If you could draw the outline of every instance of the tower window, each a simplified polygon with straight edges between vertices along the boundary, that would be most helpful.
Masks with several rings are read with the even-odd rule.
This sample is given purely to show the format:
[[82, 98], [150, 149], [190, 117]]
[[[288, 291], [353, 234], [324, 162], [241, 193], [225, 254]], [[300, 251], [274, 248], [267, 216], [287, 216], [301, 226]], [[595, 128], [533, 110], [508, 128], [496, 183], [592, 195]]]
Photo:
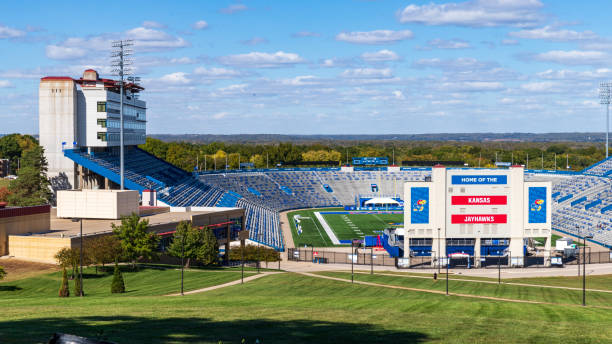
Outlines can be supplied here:
[[97, 119], [97, 124], [103, 128], [106, 128], [107, 126], [107, 120], [105, 119]]
[[106, 102], [99, 102], [101, 101], [97, 102], [97, 112], [106, 112]]
[[107, 133], [103, 132], [98, 132], [97, 134], [97, 138], [102, 141], [106, 142], [107, 140]]

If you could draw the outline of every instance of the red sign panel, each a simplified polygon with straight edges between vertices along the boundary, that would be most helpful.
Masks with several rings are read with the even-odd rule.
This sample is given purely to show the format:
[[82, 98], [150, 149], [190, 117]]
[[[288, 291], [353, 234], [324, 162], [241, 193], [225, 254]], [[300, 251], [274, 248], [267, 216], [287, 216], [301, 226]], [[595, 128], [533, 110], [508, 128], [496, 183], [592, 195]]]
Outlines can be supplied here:
[[452, 196], [451, 201], [452, 205], [507, 205], [507, 196], [503, 195], [504, 196]]
[[452, 214], [451, 217], [451, 223], [454, 224], [503, 224], [507, 223], [507, 214]]

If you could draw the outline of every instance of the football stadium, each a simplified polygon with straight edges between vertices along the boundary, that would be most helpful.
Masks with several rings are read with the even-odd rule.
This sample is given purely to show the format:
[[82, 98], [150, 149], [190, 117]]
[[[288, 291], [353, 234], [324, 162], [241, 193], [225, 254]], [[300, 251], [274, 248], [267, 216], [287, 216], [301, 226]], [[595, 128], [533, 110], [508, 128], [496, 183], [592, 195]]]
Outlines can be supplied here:
[[[0, 283], [0, 295], [11, 320], [0, 326], [0, 334], [12, 342], [31, 342], [22, 329], [39, 339], [59, 331], [58, 340], [69, 340], [73, 336], [124, 341], [129, 336], [136, 342], [185, 342], [325, 342], [336, 341], [381, 342], [401, 340], [412, 342], [495, 342], [488, 332], [493, 321], [499, 342], [606, 342], [612, 338], [608, 328], [612, 299], [609, 288], [612, 239], [611, 159], [605, 159], [581, 171], [535, 170], [518, 165], [483, 168], [443, 166], [444, 161], [432, 161], [430, 166], [397, 166], [386, 157], [353, 157], [348, 164], [337, 167], [252, 168], [186, 171], [143, 150], [147, 121], [147, 103], [138, 96], [145, 89], [136, 83], [117, 83], [88, 68], [81, 77], [51, 76], [40, 78], [39, 105], [40, 143], [49, 166], [47, 173], [54, 196], [52, 205], [1, 208], [3, 250], [9, 267], [16, 261], [45, 273]], [[142, 253], [111, 274], [92, 262], [84, 264], [76, 255], [71, 266], [79, 284], [73, 292], [88, 296], [76, 304], [49, 302], [62, 276], [50, 263], [60, 262], [59, 253], [66, 249], [87, 253], [98, 240], [118, 236], [130, 215], [147, 220], [146, 235], [156, 235], [161, 239], [151, 247], [164, 257], [159, 263]], [[185, 221], [201, 233], [210, 231], [215, 239], [217, 267], [185, 267], [185, 243], [173, 261], [170, 256]], [[125, 296], [119, 304], [106, 290], [122, 269]], [[277, 253], [280, 259], [263, 259], [259, 252], [264, 248]], [[36, 315], [40, 307], [49, 307], [63, 315]], [[119, 118], [121, 106], [125, 114], [123, 151]], [[395, 320], [418, 313], [407, 328]], [[258, 254], [245, 260], [244, 255], [250, 246]], [[577, 328], [569, 321], [581, 320]], [[569, 341], [566, 329], [574, 331]], [[438, 323], [456, 324], [439, 328]], [[207, 309], [205, 319], [198, 310]], [[139, 269], [130, 268], [138, 260]]]
[[[612, 100], [612, 82], [599, 83], [599, 102], [593, 101], [594, 81], [612, 77], [604, 26], [587, 31], [605, 16], [579, 15], [594, 5], [546, 1], [441, 1], [321, 3], [243, 1], [128, 4], [139, 10], [119, 13], [117, 4], [78, 4], [61, 1], [51, 4], [7, 3], [5, 20], [0, 22], [0, 46], [7, 55], [0, 77], [0, 343], [103, 344], [154, 343], [612, 343], [612, 157], [609, 153], [609, 106]], [[130, 28], [113, 16], [143, 23]], [[559, 50], [565, 44], [578, 44], [577, 50]], [[605, 108], [605, 133], [598, 113]]]

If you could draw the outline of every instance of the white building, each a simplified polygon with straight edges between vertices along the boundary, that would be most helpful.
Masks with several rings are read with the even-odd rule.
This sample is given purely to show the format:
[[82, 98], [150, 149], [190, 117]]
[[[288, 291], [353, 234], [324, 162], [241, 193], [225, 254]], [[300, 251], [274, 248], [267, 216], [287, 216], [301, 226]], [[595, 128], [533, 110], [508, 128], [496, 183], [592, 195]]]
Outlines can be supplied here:
[[[100, 180], [99, 176], [90, 175], [63, 154], [63, 149], [78, 149], [88, 152], [105, 152], [119, 155], [120, 134], [120, 125], [119, 114], [120, 104], [119, 81], [100, 78], [96, 70], [88, 69], [79, 80], [68, 77], [41, 77], [39, 89], [39, 127], [40, 143], [44, 148], [49, 167], [48, 175], [55, 190], [61, 189], [82, 188], [86, 182], [89, 187], [111, 188], [111, 182], [107, 180]], [[144, 88], [125, 82], [123, 103], [124, 123], [124, 144], [129, 147], [145, 143], [146, 133], [146, 103], [135, 96]]]
[[524, 167], [515, 165], [508, 169], [454, 169], [436, 165], [432, 170], [431, 181], [405, 183], [404, 246], [404, 258], [416, 255], [427, 255], [437, 258], [452, 255], [473, 257], [473, 265], [479, 266], [481, 259], [490, 256], [509, 256], [513, 257], [509, 265], [520, 266], [524, 265], [525, 238], [546, 237], [544, 252], [544, 263], [549, 264], [551, 225], [551, 191], [552, 187], [550, 182], [524, 182]]

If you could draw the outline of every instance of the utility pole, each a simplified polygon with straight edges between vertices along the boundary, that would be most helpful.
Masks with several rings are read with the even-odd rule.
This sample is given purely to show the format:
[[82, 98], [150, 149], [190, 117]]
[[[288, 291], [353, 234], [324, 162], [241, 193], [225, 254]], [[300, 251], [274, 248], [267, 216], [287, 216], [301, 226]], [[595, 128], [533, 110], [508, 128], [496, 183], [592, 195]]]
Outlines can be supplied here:
[[124, 76], [129, 75], [131, 71], [129, 67], [132, 63], [132, 61], [126, 57], [131, 56], [133, 51], [129, 48], [133, 46], [133, 40], [119, 40], [112, 42], [113, 51], [111, 55], [114, 59], [112, 62], [112, 66], [116, 68], [111, 71], [116, 75], [119, 76], [120, 98], [120, 189], [124, 190], [125, 171], [124, 164], [124, 121], [123, 106], [124, 84]]
[[526, 157], [526, 169], [529, 169], [529, 156], [527, 152]]
[[541, 165], [542, 163], [541, 169], [544, 169], [544, 154], [542, 151], [541, 155], [542, 153], [541, 158]]

